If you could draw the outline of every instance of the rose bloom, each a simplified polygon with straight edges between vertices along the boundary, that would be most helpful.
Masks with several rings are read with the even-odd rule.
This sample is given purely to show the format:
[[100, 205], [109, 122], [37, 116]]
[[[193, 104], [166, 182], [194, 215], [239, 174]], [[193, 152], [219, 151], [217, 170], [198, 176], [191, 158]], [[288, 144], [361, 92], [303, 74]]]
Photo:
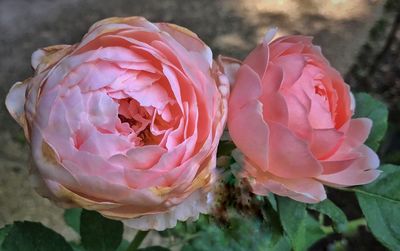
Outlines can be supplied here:
[[65, 207], [82, 207], [89, 210], [95, 210], [107, 217], [124, 221], [129, 226], [142, 230], [151, 229], [161, 230], [175, 226], [178, 220], [196, 219], [200, 213], [207, 213], [207, 197], [214, 178], [217, 145], [223, 130], [227, 114], [227, 100], [229, 85], [227, 77], [221, 73], [212, 58], [212, 52], [195, 34], [184, 28], [169, 23], [152, 23], [140, 17], [105, 19], [94, 24], [79, 44], [71, 45], [57, 45], [41, 49], [32, 54], [32, 63], [35, 73], [33, 77], [14, 85], [7, 97], [6, 104], [10, 112], [23, 128], [31, 147], [33, 163], [31, 172], [39, 193]]
[[238, 72], [229, 102], [228, 128], [231, 136], [240, 151], [234, 151], [235, 158], [244, 168], [242, 175], [248, 179], [254, 193], [260, 195], [265, 195], [270, 192], [306, 203], [315, 203], [326, 199], [326, 193], [323, 185], [338, 187], [358, 185], [373, 181], [379, 174], [379, 159], [373, 151], [363, 144], [368, 136], [373, 122], [367, 118], [350, 119], [354, 112], [354, 100], [349, 88], [340, 75], [323, 56], [319, 47], [312, 45], [311, 38], [302, 36], [290, 36], [282, 37], [270, 43], [272, 33], [266, 35], [265, 40], [248, 55]]

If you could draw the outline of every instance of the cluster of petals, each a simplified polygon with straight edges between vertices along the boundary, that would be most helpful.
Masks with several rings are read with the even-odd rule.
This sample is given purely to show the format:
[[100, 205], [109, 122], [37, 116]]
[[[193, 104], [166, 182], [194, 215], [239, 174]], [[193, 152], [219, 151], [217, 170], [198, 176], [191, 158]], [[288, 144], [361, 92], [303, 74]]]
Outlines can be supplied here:
[[249, 180], [254, 193], [261, 195], [273, 193], [307, 203], [314, 203], [324, 200], [326, 196], [324, 185], [339, 187], [358, 185], [372, 182], [379, 174], [379, 160], [375, 152], [363, 144], [370, 133], [372, 122], [367, 118], [352, 119], [355, 107], [354, 100], [349, 88], [340, 75], [323, 56], [319, 47], [313, 45], [310, 37], [298, 36], [285, 36], [271, 42], [273, 33], [269, 32], [262, 43], [257, 46], [247, 57], [238, 71], [229, 101], [228, 124], [230, 135], [239, 150], [235, 151], [234, 156], [244, 169], [241, 175]]
[[152, 23], [141, 17], [105, 19], [94, 24], [79, 44], [50, 46], [36, 51], [32, 56], [32, 65], [35, 71], [34, 76], [13, 86], [7, 97], [6, 104], [11, 114], [23, 128], [31, 147], [33, 160], [31, 174], [39, 193], [64, 207], [80, 207], [98, 211], [106, 217], [122, 220], [129, 226], [142, 230], [151, 229], [162, 230], [175, 225], [178, 220], [195, 219], [208, 208], [207, 199], [214, 178], [217, 146], [225, 125], [229, 87], [228, 79], [213, 60], [211, 50], [195, 34], [184, 28], [169, 23]]

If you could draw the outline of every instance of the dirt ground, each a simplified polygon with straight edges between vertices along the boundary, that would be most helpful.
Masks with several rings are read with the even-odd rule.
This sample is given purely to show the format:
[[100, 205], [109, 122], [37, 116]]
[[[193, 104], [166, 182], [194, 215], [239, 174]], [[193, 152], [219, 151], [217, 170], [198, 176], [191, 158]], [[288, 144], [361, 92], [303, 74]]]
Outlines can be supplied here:
[[[3, 104], [6, 93], [14, 82], [25, 79], [32, 74], [30, 67], [30, 55], [35, 49], [54, 44], [66, 43], [70, 44], [78, 41], [93, 22], [106, 17], [141, 15], [152, 21], [172, 22], [189, 28], [197, 33], [213, 50], [215, 55], [222, 53], [242, 59], [258, 42], [268, 28], [279, 27], [279, 35], [288, 34], [302, 34], [314, 36], [316, 44], [321, 45], [324, 53], [335, 67], [343, 73], [347, 72], [352, 64], [360, 48], [366, 41], [369, 29], [381, 15], [383, 1], [375, 0], [326, 0], [322, 1], [314, 0], [200, 0], [196, 1], [164, 0], [116, 0], [112, 1], [100, 0], [0, 0], [0, 100]], [[69, 239], [77, 238], [73, 232], [66, 228], [61, 216], [63, 211], [37, 195], [30, 186], [28, 175], [28, 150], [21, 131], [6, 112], [4, 105], [0, 105], [0, 172], [0, 227], [16, 220], [28, 220], [39, 221], [61, 233]], [[149, 241], [158, 242], [154, 237]]]

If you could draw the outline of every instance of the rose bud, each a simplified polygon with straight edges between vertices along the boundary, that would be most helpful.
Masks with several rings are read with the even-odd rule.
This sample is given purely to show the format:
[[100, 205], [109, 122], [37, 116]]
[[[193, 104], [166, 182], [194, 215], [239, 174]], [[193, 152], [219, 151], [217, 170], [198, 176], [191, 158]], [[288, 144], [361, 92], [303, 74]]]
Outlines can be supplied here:
[[250, 53], [239, 70], [229, 101], [228, 127], [232, 139], [240, 151], [234, 151], [234, 157], [243, 167], [243, 176], [249, 179], [253, 193], [260, 195], [266, 195], [270, 192], [306, 203], [315, 203], [326, 199], [326, 193], [323, 185], [341, 187], [365, 184], [375, 180], [380, 173], [376, 169], [379, 165], [379, 160], [375, 152], [363, 144], [368, 137], [372, 124], [371, 120], [367, 118], [351, 119], [355, 109], [353, 97], [348, 86], [337, 71], [333, 69], [321, 53], [321, 49], [311, 43], [312, 38], [301, 36], [286, 36], [270, 42], [272, 36], [269, 32], [263, 42]]
[[96, 210], [106, 217], [121, 220], [128, 226], [143, 230], [152, 229], [161, 230], [175, 226], [178, 220], [196, 219], [200, 213], [207, 213], [207, 197], [214, 179], [217, 146], [223, 130], [227, 114], [228, 78], [221, 73], [213, 59], [211, 50], [192, 32], [176, 25], [165, 23], [152, 23], [141, 17], [105, 19], [94, 24], [80, 42], [74, 45], [57, 45], [37, 50], [32, 56], [32, 65], [35, 70], [34, 76], [13, 86], [8, 94], [6, 102], [9, 111], [22, 127], [31, 146], [33, 163], [31, 172], [39, 193], [64, 207], [80, 207], [90, 210]]

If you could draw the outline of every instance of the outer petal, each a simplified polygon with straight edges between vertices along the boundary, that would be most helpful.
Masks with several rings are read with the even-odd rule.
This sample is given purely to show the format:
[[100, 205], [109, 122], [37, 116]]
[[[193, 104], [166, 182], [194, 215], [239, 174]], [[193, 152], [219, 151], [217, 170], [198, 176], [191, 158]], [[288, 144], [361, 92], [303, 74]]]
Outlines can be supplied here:
[[269, 56], [269, 47], [267, 44], [261, 43], [251, 52], [243, 62], [244, 65], [248, 65], [251, 69], [257, 73], [259, 78], [263, 79], [266, 69], [267, 71]]
[[198, 219], [200, 213], [207, 213], [209, 206], [207, 202], [208, 193], [199, 191], [195, 192], [177, 206], [168, 211], [169, 212], [143, 216], [136, 218], [123, 221], [127, 226], [144, 231], [151, 229], [154, 229], [158, 231], [162, 231], [168, 228], [172, 228], [176, 225], [178, 220], [181, 221], [185, 221], [189, 219], [196, 220]]
[[[232, 90], [229, 102], [229, 107], [234, 110], [239, 109], [248, 103], [252, 101], [257, 100], [260, 96], [262, 91], [261, 86], [261, 80], [257, 75], [251, 68], [246, 65], [242, 65], [238, 71], [235, 86], [236, 87]], [[232, 111], [230, 114], [234, 114]]]
[[266, 169], [268, 165], [268, 150], [269, 130], [268, 126], [264, 121], [262, 117], [262, 105], [257, 101], [255, 100], [239, 110], [232, 109], [229, 111], [228, 124], [230, 135], [235, 143], [241, 151], [253, 161], [261, 168]]
[[27, 86], [28, 86], [29, 79], [22, 82], [18, 82], [13, 85], [6, 97], [6, 99], [5, 103], [8, 110], [12, 117], [18, 122], [20, 126], [24, 128], [24, 131], [26, 131], [26, 126], [27, 126], [26, 122], [25, 113], [24, 107], [26, 98], [25, 98]]
[[230, 85], [233, 86], [235, 82], [237, 74], [238, 71], [241, 65], [241, 61], [240, 61], [236, 59], [223, 56], [219, 55], [221, 56], [218, 56], [217, 62], [219, 69], [228, 79]]
[[325, 175], [321, 175], [317, 177], [322, 183], [332, 186], [339, 186], [337, 187], [346, 186], [350, 186], [366, 184], [371, 182], [379, 176], [380, 172], [379, 170], [375, 170], [379, 167], [379, 159], [375, 152], [366, 146], [364, 144], [357, 149], [362, 155], [359, 159], [355, 161], [347, 168], [337, 173]]
[[346, 133], [346, 138], [344, 143], [344, 147], [355, 148], [356, 148], [363, 144], [367, 139], [369, 134], [372, 127], [372, 122], [370, 119], [366, 118], [356, 118], [358, 119], [353, 119], [350, 121], [350, 125], [348, 130]]
[[250, 184], [254, 193], [260, 195], [266, 195], [271, 192], [283, 196], [287, 196], [293, 199], [307, 203], [316, 203], [325, 199], [326, 198], [326, 194], [322, 184], [318, 181], [311, 178], [289, 179], [282, 178], [275, 176], [268, 172], [261, 171], [259, 167], [255, 166], [250, 160], [242, 155], [237, 150], [233, 152], [234, 159], [245, 168], [241, 175], [244, 177], [249, 178]]
[[253, 192], [260, 195], [267, 195], [263, 192], [268, 191], [277, 194], [281, 196], [286, 196], [298, 201], [306, 203], [317, 203], [326, 199], [326, 194], [323, 185], [319, 182], [312, 179], [298, 179], [288, 180], [278, 179], [270, 178], [272, 179], [262, 181], [260, 182], [256, 181], [255, 184], [252, 184]]
[[31, 64], [34, 69], [38, 71], [41, 71], [46, 68], [56, 63], [57, 62], [70, 51], [71, 45], [53, 45], [55, 46], [51, 46], [36, 50], [32, 55], [31, 60]]
[[196, 34], [189, 30], [183, 27], [174, 24], [166, 23], [156, 23], [160, 30], [164, 31], [171, 35], [175, 40], [184, 46], [187, 50], [199, 52], [204, 58], [208, 63], [210, 67], [212, 64], [212, 52], [210, 48], [203, 42], [199, 38]]

